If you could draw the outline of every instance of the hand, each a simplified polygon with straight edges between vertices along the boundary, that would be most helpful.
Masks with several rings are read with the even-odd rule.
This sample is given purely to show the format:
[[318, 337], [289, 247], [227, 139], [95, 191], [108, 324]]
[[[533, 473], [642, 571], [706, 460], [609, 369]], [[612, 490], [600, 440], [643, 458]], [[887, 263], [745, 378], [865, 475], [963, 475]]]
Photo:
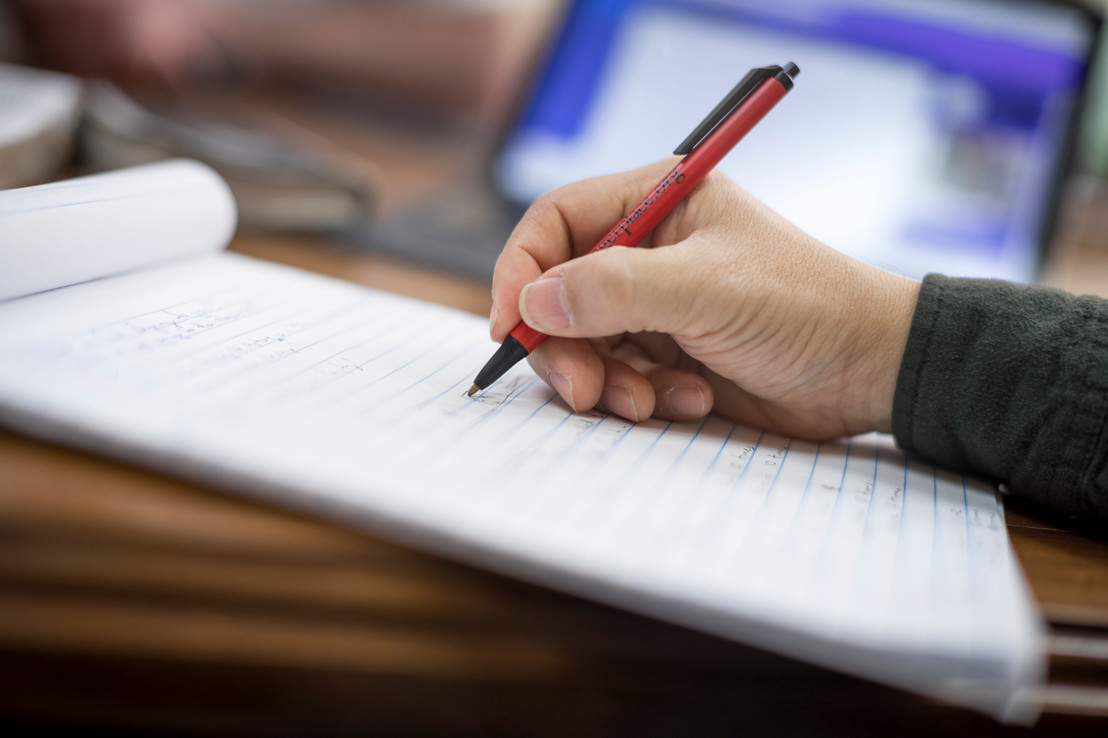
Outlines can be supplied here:
[[693, 419], [714, 411], [738, 421], [786, 434], [818, 439], [891, 428], [892, 397], [918, 291], [918, 283], [871, 267], [825, 246], [782, 219], [721, 174], [714, 172], [636, 249], [614, 248], [583, 256], [673, 166], [672, 160], [630, 172], [575, 183], [540, 198], [522, 218], [497, 262], [493, 279], [491, 337], [500, 342], [521, 318], [550, 337], [528, 357], [533, 368], [576, 412], [597, 406], [634, 421], [648, 418]]

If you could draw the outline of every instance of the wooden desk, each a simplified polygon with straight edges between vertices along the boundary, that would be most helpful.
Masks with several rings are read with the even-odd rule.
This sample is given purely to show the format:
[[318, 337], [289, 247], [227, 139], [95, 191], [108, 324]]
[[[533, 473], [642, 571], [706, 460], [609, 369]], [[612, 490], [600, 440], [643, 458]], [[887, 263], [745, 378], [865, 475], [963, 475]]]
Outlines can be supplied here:
[[[870, 734], [982, 736], [1022, 733], [977, 715], [763, 652], [453, 564], [355, 532], [0, 431], [0, 728], [211, 735], [600, 735]], [[1045, 525], [1029, 514], [1014, 511], [1008, 526], [1035, 593], [1054, 629], [1052, 668], [1073, 684], [1108, 683], [1104, 669], [1087, 655], [1108, 656], [1108, 545]], [[488, 286], [305, 241], [241, 237], [233, 249], [486, 314], [489, 306]], [[1103, 735], [1108, 722], [1079, 715], [1048, 714], [1032, 734]], [[1054, 696], [1074, 710], [1098, 697], [1079, 690]], [[418, 155], [382, 145], [377, 161]], [[433, 181], [416, 178], [406, 184], [413, 193]]]

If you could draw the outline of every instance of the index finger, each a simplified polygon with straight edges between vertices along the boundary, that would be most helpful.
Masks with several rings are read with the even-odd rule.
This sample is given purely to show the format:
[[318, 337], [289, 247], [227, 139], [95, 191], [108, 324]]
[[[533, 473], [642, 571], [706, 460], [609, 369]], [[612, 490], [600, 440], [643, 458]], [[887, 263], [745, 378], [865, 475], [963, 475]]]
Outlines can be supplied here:
[[518, 302], [522, 288], [556, 266], [590, 251], [619, 221], [674, 165], [670, 159], [627, 172], [588, 179], [561, 187], [539, 198], [524, 214], [507, 241], [494, 269], [492, 292], [493, 303], [490, 330], [493, 339], [499, 342], [521, 321]]

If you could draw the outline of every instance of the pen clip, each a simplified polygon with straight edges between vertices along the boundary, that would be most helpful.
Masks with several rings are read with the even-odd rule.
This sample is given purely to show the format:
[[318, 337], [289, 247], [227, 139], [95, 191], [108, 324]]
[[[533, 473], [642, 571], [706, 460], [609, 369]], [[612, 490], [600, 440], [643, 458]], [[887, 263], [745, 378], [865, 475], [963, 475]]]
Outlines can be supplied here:
[[674, 155], [687, 155], [700, 145], [716, 128], [735, 112], [750, 95], [767, 79], [772, 78], [776, 79], [784, 86], [786, 91], [790, 90], [794, 84], [792, 78], [800, 71], [793, 62], [789, 62], [783, 67], [777, 65], [751, 69], [742, 79], [681, 144], [673, 151]]

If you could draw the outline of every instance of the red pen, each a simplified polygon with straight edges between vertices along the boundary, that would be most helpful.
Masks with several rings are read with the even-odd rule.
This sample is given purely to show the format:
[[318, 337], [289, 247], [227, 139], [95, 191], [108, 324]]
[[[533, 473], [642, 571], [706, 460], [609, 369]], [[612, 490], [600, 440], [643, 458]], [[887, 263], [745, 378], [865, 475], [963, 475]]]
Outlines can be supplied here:
[[[752, 69], [698, 126], [673, 153], [684, 157], [589, 253], [615, 246], [634, 247], [669, 214], [724, 157], [793, 87], [793, 80], [800, 71], [796, 64], [789, 62], [782, 67], [774, 66]], [[467, 394], [471, 396], [488, 387], [539, 345], [547, 336], [520, 321], [477, 375]]]

